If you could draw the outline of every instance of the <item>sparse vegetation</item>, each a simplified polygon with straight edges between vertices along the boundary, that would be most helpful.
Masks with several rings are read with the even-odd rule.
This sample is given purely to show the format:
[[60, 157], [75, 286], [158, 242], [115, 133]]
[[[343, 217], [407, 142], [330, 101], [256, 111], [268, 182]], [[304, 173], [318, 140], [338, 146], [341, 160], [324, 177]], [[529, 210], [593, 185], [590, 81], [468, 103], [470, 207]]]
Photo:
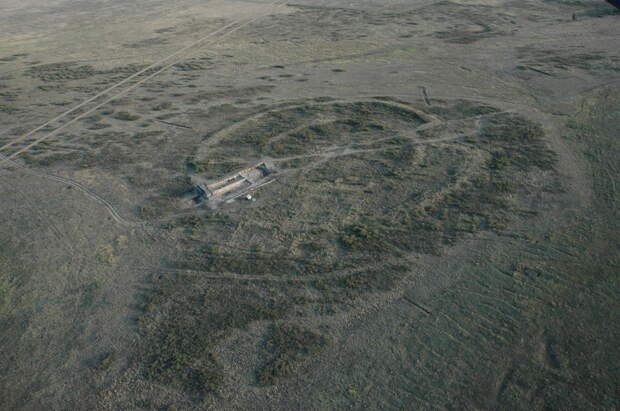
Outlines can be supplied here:
[[78, 65], [75, 63], [52, 63], [54, 64], [40, 65], [29, 68], [26, 72], [27, 75], [34, 77], [46, 82], [61, 81], [76, 80], [87, 79], [99, 73], [90, 65]]
[[114, 116], [112, 116], [116, 119], [124, 121], [134, 121], [140, 119], [141, 117], [140, 115], [134, 114], [124, 111], [119, 111], [121, 112], [116, 112]]
[[311, 356], [321, 350], [328, 342], [327, 338], [317, 333], [296, 326], [278, 325], [274, 325], [265, 343], [265, 350], [271, 354], [272, 358], [262, 367], [257, 376], [259, 383], [263, 385], [272, 385], [277, 383], [280, 379], [290, 377], [295, 373], [295, 369], [300, 362]]
[[105, 371], [109, 369], [113, 364], [116, 359], [116, 353], [114, 352], [107, 352], [100, 356], [97, 361], [95, 366], [98, 370]]
[[171, 102], [163, 102], [153, 106], [152, 110], [156, 111], [160, 111], [167, 110], [171, 109], [173, 105]]
[[[205, 287], [205, 283], [195, 277], [187, 276], [159, 283], [156, 293], [146, 295], [142, 303], [143, 315], [140, 322], [146, 341], [139, 355], [145, 377], [158, 382], [170, 385], [198, 397], [217, 391], [222, 381], [223, 371], [213, 350], [215, 344], [235, 329], [242, 329], [252, 322], [262, 320], [274, 320], [284, 317], [289, 306], [279, 298], [274, 301], [252, 287], [243, 285], [239, 286], [221, 284], [227, 292], [222, 292], [209, 287]], [[234, 291], [236, 303], [232, 305], [227, 302], [227, 294]], [[160, 307], [170, 307], [161, 313]]]

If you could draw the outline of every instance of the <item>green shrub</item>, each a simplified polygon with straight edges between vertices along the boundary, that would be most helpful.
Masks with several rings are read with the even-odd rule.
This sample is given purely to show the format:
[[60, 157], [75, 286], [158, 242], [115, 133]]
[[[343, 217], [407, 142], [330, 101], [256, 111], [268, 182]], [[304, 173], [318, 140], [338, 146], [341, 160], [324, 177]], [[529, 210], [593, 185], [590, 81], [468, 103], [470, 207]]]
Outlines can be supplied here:
[[133, 121], [137, 120], [141, 118], [141, 116], [136, 114], [132, 114], [128, 112], [124, 111], [121, 111], [116, 113], [113, 117], [116, 119], [124, 121]]

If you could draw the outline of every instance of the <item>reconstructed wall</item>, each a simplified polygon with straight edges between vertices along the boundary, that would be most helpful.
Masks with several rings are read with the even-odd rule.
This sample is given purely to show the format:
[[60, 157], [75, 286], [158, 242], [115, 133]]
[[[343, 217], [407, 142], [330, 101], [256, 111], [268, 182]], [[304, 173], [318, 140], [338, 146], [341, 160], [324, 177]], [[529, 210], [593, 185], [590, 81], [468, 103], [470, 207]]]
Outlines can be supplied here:
[[220, 196], [240, 187], [245, 184], [250, 185], [253, 183], [249, 179], [257, 179], [263, 177], [268, 170], [265, 163], [261, 162], [251, 167], [241, 170], [234, 175], [207, 185], [206, 186], [211, 193], [211, 197], [216, 196]]
[[235, 189], [240, 187], [245, 184], [248, 185], [252, 184], [245, 179], [241, 179], [237, 181], [218, 189], [212, 191], [212, 196], [220, 196]]

